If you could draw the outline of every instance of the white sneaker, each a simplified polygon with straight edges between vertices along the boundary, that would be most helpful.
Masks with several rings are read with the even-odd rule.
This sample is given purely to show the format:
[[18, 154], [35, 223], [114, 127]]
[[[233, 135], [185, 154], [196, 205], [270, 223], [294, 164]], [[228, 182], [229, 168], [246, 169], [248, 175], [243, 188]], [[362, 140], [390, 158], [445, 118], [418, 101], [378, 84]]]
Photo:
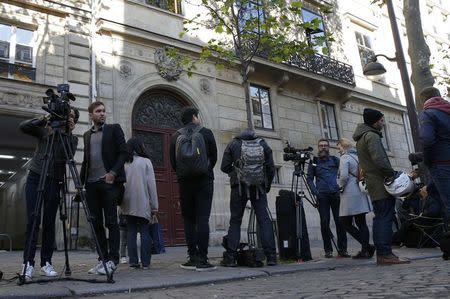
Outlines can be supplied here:
[[52, 277], [58, 276], [58, 274], [55, 270], [54, 268], [50, 263], [46, 262], [46, 265], [42, 267], [41, 268], [40, 274], [43, 276]]
[[[114, 263], [113, 261], [109, 261], [105, 263], [109, 274], [114, 273], [117, 267]], [[102, 266], [98, 269], [98, 274], [105, 275], [106, 275], [106, 273], [105, 269], [102, 264]]]
[[[28, 261], [25, 275], [25, 281], [27, 282], [31, 281], [34, 273], [34, 268]], [[25, 269], [25, 264], [23, 264], [22, 267], [22, 272], [21, 270], [20, 275], [24, 274], [23, 273], [24, 267]]]
[[88, 271], [89, 274], [99, 274], [98, 270], [101, 268], [103, 268], [103, 265], [101, 261]]
[[120, 259], [120, 263], [123, 264], [127, 264], [128, 262], [128, 258], [127, 257], [123, 257]]

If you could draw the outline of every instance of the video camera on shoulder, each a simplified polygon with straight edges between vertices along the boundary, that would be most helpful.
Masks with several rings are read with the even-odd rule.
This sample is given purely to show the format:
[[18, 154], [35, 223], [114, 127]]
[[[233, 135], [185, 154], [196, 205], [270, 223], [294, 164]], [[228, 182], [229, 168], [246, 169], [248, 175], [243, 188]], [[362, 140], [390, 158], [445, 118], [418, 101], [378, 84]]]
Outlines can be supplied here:
[[42, 106], [42, 109], [51, 114], [50, 121], [59, 120], [64, 120], [68, 119], [68, 117], [71, 111], [70, 101], [75, 101], [76, 99], [74, 95], [69, 92], [69, 84], [57, 84], [57, 91], [59, 95], [55, 93], [53, 89], [48, 89], [46, 92], [47, 97], [43, 97], [43, 102], [48, 106]]
[[284, 151], [283, 158], [284, 161], [290, 161], [304, 163], [308, 160], [312, 159], [311, 158], [312, 153], [313, 149], [314, 148], [310, 147], [303, 149], [298, 149], [290, 145], [290, 144], [287, 140], [286, 145], [286, 147], [282, 150]]

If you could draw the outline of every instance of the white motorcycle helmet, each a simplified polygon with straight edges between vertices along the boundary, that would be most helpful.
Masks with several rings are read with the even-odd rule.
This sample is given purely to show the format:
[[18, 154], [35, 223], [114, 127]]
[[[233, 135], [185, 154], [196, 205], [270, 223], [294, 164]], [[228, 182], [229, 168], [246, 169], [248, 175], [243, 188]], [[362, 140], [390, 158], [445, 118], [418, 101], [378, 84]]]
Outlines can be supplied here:
[[406, 173], [402, 172], [397, 172], [394, 178], [394, 180], [385, 180], [384, 185], [387, 192], [393, 196], [398, 197], [405, 197], [409, 195], [413, 192], [415, 188], [414, 183], [411, 177], [409, 177]]
[[362, 193], [367, 194], [368, 194], [367, 184], [366, 184], [365, 180], [360, 180], [359, 183], [359, 188]]

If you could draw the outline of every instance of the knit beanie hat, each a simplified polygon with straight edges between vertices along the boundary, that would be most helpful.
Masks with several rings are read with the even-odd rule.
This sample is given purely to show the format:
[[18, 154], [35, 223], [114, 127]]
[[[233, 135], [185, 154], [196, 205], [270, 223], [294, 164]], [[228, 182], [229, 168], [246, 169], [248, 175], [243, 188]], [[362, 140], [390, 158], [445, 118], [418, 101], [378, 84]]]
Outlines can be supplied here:
[[363, 112], [363, 117], [364, 123], [370, 126], [371, 125], [372, 125], [382, 118], [384, 116], [380, 111], [373, 109], [369, 108], [365, 108]]

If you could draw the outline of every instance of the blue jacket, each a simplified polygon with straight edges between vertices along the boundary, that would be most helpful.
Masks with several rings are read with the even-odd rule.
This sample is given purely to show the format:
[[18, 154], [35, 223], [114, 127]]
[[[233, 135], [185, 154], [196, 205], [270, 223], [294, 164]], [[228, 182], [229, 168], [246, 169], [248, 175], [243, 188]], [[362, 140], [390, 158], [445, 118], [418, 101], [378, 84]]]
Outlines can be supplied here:
[[420, 139], [423, 146], [424, 157], [425, 163], [429, 166], [440, 164], [450, 164], [450, 114], [438, 109], [428, 108], [421, 113], [419, 118], [420, 120]]
[[339, 192], [339, 187], [337, 183], [337, 175], [339, 167], [339, 158], [334, 156], [330, 156], [326, 159], [322, 160], [318, 158], [314, 158], [313, 163], [308, 164], [307, 181], [312, 193], [316, 195], [319, 193], [332, 193]]

